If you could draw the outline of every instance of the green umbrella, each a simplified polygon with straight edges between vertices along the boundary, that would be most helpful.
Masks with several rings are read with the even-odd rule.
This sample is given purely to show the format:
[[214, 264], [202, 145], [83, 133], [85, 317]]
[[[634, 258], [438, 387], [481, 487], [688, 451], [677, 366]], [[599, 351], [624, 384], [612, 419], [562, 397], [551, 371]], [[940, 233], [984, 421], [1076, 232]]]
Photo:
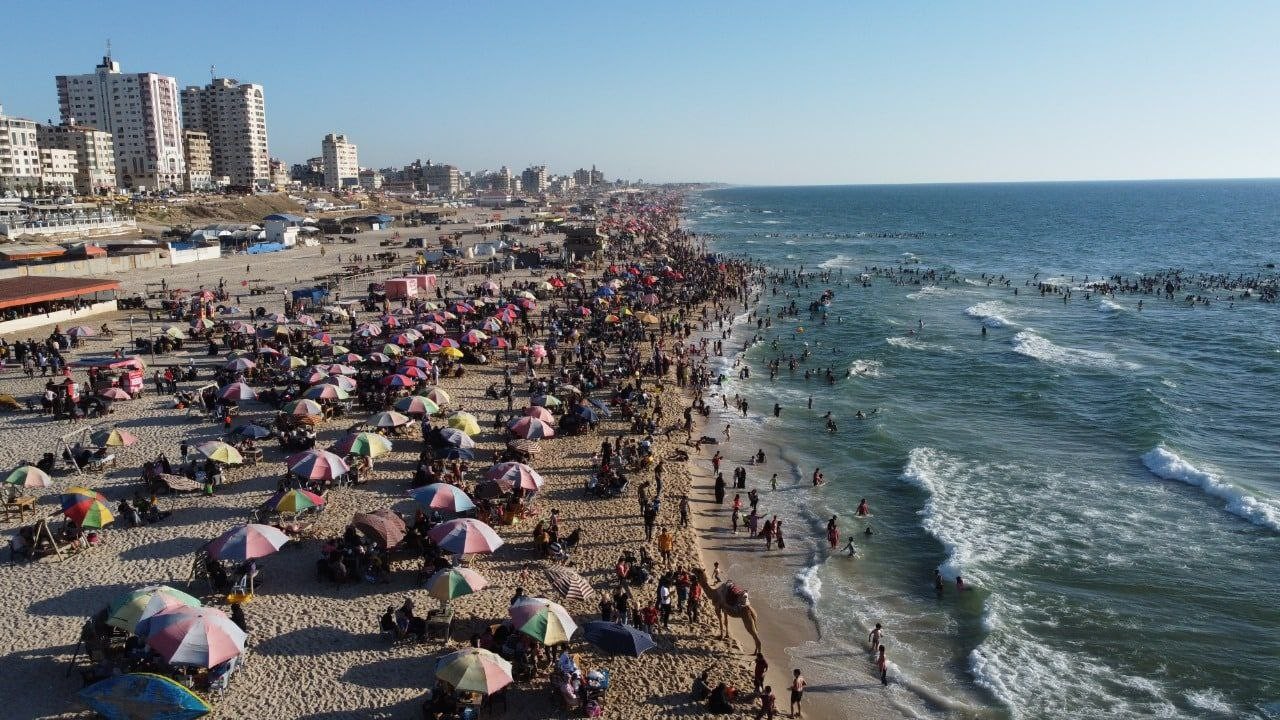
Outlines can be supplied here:
[[482, 693], [486, 695], [494, 693], [513, 682], [510, 663], [498, 655], [487, 650], [468, 647], [449, 654], [439, 659], [436, 665], [436, 677], [461, 691]]
[[488, 586], [488, 582], [478, 573], [472, 570], [464, 568], [448, 568], [436, 572], [427, 581], [428, 594], [444, 603], [448, 603], [452, 599], [473, 593], [483, 589]]
[[4, 479], [5, 483], [31, 488], [49, 487], [52, 483], [51, 479], [48, 474], [36, 467], [29, 465], [23, 465], [10, 472]]
[[199, 608], [202, 604], [200, 600], [184, 592], [165, 585], [153, 585], [124, 593], [116, 597], [108, 606], [109, 615], [106, 624], [133, 634], [140, 620], [173, 607], [184, 606]]

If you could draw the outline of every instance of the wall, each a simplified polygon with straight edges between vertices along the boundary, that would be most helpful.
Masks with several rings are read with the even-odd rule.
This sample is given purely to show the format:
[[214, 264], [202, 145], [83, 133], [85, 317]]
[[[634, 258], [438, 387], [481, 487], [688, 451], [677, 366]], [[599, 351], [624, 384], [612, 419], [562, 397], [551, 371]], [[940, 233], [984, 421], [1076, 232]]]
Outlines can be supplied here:
[[221, 246], [213, 245], [215, 246], [199, 247], [187, 250], [172, 250], [168, 251], [169, 259], [171, 265], [177, 265], [200, 261], [221, 258]]
[[0, 322], [0, 334], [5, 334], [25, 331], [44, 326], [51, 326], [55, 324], [66, 324], [72, 321], [103, 313], [112, 312], [118, 309], [116, 300], [98, 302], [79, 310], [61, 310], [50, 313]]
[[119, 273], [140, 269], [147, 269], [168, 266], [169, 260], [160, 251], [141, 254], [134, 254], [22, 266], [7, 268], [0, 268], [0, 278], [36, 276], [67, 276], [78, 277]]

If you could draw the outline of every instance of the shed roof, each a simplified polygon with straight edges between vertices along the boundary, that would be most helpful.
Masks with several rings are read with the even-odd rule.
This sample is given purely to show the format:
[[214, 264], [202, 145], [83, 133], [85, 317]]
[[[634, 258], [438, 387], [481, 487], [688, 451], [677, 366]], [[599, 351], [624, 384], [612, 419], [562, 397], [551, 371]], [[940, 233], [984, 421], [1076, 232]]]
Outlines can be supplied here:
[[64, 299], [88, 295], [98, 292], [119, 290], [120, 285], [118, 281], [102, 279], [30, 276], [14, 278], [0, 279], [0, 309], [35, 303]]

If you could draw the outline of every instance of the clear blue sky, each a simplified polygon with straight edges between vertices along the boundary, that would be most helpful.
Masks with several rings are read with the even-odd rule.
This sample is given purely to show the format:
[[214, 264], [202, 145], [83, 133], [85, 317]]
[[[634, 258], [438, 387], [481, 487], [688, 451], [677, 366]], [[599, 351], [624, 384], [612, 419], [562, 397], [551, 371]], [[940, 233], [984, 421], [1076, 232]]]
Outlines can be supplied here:
[[108, 36], [125, 70], [174, 74], [182, 85], [205, 83], [212, 63], [220, 75], [265, 84], [271, 153], [293, 163], [318, 154], [322, 134], [343, 131], [358, 144], [362, 166], [400, 165], [419, 157], [475, 169], [544, 163], [557, 173], [596, 163], [612, 177], [773, 184], [1280, 176], [1280, 3], [1274, 2], [791, 2], [343, 2], [278, 0], [150, 3], [118, 1], [7, 3], [8, 27], [0, 44], [0, 100], [8, 113], [40, 120], [58, 116], [53, 75], [93, 71]]

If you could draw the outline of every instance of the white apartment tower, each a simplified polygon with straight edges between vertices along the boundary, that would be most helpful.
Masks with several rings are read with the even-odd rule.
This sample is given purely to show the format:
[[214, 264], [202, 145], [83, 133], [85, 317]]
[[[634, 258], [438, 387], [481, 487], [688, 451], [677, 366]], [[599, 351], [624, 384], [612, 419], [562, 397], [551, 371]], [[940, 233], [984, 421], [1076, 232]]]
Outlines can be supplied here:
[[329, 188], [345, 188], [359, 185], [359, 165], [356, 145], [348, 141], [345, 135], [330, 133], [323, 138], [322, 145], [323, 170], [325, 186]]
[[113, 141], [110, 133], [86, 125], [62, 124], [58, 125], [40, 125], [38, 130], [39, 142], [42, 149], [49, 148], [74, 151], [76, 155], [77, 167], [75, 179], [75, 191], [81, 195], [92, 195], [116, 189], [116, 171]]
[[207, 133], [211, 151], [213, 176], [228, 176], [233, 186], [249, 188], [268, 185], [272, 182], [268, 147], [263, 86], [251, 83], [241, 83], [233, 79], [215, 78], [206, 87], [189, 86], [182, 91], [181, 100], [184, 129]]
[[0, 193], [11, 192], [20, 195], [33, 195], [38, 191], [41, 181], [41, 166], [38, 141], [37, 126], [34, 121], [4, 115], [2, 106], [0, 106]]
[[184, 163], [181, 133], [178, 84], [175, 78], [154, 73], [121, 73], [120, 64], [107, 55], [92, 74], [56, 76], [61, 116], [64, 123], [77, 122], [111, 133], [114, 144], [117, 181], [120, 186], [153, 189], [182, 188]]

